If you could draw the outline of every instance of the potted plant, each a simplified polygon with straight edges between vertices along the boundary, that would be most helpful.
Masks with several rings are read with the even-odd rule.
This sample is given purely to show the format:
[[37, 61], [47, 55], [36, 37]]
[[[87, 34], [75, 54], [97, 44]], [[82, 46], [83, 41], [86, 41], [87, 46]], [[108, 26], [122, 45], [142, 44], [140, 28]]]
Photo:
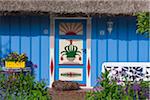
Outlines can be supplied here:
[[[78, 47], [71, 44], [69, 45], [64, 48], [65, 50], [61, 52], [62, 56], [62, 58], [65, 54], [66, 56], [69, 61], [73, 61], [75, 59], [76, 55], [77, 55], [81, 56], [79, 54], [82, 52], [78, 51]], [[79, 60], [81, 60], [81, 57], [79, 57]]]
[[8, 68], [25, 68], [25, 65], [28, 60], [28, 56], [27, 58], [26, 54], [22, 53], [24, 54], [19, 54], [15, 52], [13, 52], [9, 54], [4, 58], [1, 60], [5, 63], [5, 67]]

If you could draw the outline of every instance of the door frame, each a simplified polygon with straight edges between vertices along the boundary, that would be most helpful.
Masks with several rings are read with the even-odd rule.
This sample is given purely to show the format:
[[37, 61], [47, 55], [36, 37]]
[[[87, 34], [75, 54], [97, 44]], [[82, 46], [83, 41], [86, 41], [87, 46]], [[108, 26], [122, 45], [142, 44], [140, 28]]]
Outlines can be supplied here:
[[54, 62], [55, 58], [55, 20], [60, 19], [86, 19], [87, 23], [86, 21], [86, 35], [85, 33], [86, 37], [86, 86], [81, 86], [81, 88], [92, 88], [91, 85], [91, 17], [50, 17], [50, 31], [51, 29], [50, 34], [50, 49], [49, 51], [50, 53], [49, 57], [50, 55], [49, 66], [50, 64], [49, 71], [49, 87], [52, 87], [52, 84], [55, 78], [54, 79], [55, 73], [55, 60]]

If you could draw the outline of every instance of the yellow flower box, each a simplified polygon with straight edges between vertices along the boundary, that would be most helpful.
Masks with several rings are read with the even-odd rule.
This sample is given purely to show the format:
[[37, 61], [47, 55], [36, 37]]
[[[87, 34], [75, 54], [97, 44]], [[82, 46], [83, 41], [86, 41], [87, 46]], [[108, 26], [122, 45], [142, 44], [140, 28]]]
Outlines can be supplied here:
[[25, 68], [25, 62], [19, 62], [9, 61], [5, 61], [5, 67], [7, 68], [11, 68], [15, 69], [20, 68]]

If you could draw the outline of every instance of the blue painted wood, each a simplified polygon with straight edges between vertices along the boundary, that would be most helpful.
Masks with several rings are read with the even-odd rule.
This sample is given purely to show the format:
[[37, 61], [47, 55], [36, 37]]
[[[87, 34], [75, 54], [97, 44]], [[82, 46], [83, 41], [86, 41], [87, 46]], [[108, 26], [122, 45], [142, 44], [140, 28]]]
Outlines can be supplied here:
[[148, 49], [149, 57], [148, 58], [150, 63], [150, 39], [149, 37], [148, 45]]
[[[2, 46], [1, 39], [1, 35], [0, 36], [0, 60], [2, 57]], [[0, 15], [0, 32], [1, 34], [2, 27], [2, 17]]]
[[110, 34], [107, 30], [107, 34], [106, 32], [108, 40], [107, 43], [108, 41], [107, 46], [108, 44], [106, 52], [107, 50], [108, 52], [107, 56], [108, 56], [107, 60], [110, 62], [117, 61], [118, 55], [118, 47], [117, 49], [118, 43], [118, 35], [119, 34], [117, 31], [118, 26], [117, 28], [118, 23], [116, 22], [118, 22], [117, 18], [107, 18], [106, 21], [111, 20], [113, 23], [114, 21], [113, 25], [113, 29], [111, 33]]
[[[93, 17], [92, 22], [92, 48], [91, 55], [92, 53], [91, 67], [92, 77], [91, 75], [92, 81], [91, 79], [92, 86], [95, 86], [97, 77], [100, 76], [102, 69], [102, 63], [104, 62], [111, 61], [128, 62], [126, 61], [132, 62], [136, 61], [145, 62], [150, 62], [150, 39], [147, 39], [141, 35], [137, 35], [136, 32], [136, 17], [124, 17], [119, 16], [115, 17]], [[35, 69], [36, 79], [37, 80], [45, 79], [48, 83], [47, 79], [49, 79], [49, 61], [50, 57], [49, 52], [49, 36], [50, 30], [49, 17], [47, 16], [1, 16], [0, 19], [0, 52], [1, 50], [0, 56], [4, 57], [7, 54], [12, 51], [15, 51], [21, 53], [26, 53], [29, 58], [33, 63], [38, 65], [38, 69]], [[115, 22], [114, 23], [113, 30], [111, 36], [107, 31], [107, 24], [106, 22], [110, 19]], [[59, 38], [67, 38], [63, 36], [59, 37], [58, 38], [58, 34], [56, 34], [56, 40], [57, 42]], [[71, 21], [76, 22], [82, 20], [68, 20], [66, 21]], [[104, 30], [105, 35], [100, 35], [100, 32], [103, 32]], [[79, 68], [79, 66], [75, 66], [71, 68]], [[79, 36], [72, 38], [83, 38]], [[59, 47], [58, 46], [57, 44], [55, 50]], [[44, 29], [48, 29], [48, 34], [47, 33], [46, 34], [47, 30]], [[56, 62], [55, 61], [56, 65], [58, 64], [57, 60]], [[56, 33], [58, 33], [58, 30], [56, 30]], [[83, 23], [86, 24], [85, 20]], [[58, 55], [55, 54], [56, 58]], [[66, 66], [61, 66], [62, 68]], [[65, 20], [61, 20], [61, 21], [65, 21]], [[57, 20], [56, 23], [58, 25]], [[86, 38], [85, 36], [84, 39]]]
[[148, 37], [147, 39], [144, 37], [140, 35], [139, 36], [139, 60], [140, 62], [144, 62], [149, 61], [149, 52], [148, 49], [149, 51], [148, 46], [149, 46], [148, 41]]
[[[2, 46], [1, 39], [1, 35], [0, 36], [0, 59], [2, 56]], [[2, 17], [0, 15], [0, 32], [1, 34], [2, 27]]]
[[[117, 30], [116, 28], [118, 35], [118, 40], [119, 44], [118, 47], [115, 48], [118, 48], [118, 54], [119, 52], [118, 57], [120, 59], [117, 59], [121, 62], [125, 62], [128, 61], [128, 36], [129, 32], [128, 34], [127, 18], [125, 17], [120, 17], [116, 20], [119, 21], [115, 24], [117, 24]], [[125, 20], [122, 20], [123, 19]]]
[[[98, 72], [97, 68], [98, 70], [97, 61], [98, 61], [96, 55], [97, 57], [97, 40], [95, 32], [96, 33], [97, 33], [97, 29], [96, 24], [97, 26], [97, 20], [96, 19], [98, 18], [92, 18], [92, 33], [95, 33], [91, 35], [92, 40], [91, 38], [91, 44], [95, 44], [96, 45], [91, 45], [92, 50], [91, 51], [91, 58], [92, 56], [91, 63], [91, 70], [92, 68], [91, 73], [95, 73], [95, 74], [91, 74], [91, 85], [94, 86], [95, 86], [97, 81], [98, 76], [97, 73], [98, 74], [97, 70]], [[93, 52], [94, 51], [96, 52]]]
[[[58, 80], [59, 78], [59, 68], [83, 68], [83, 81], [77, 81], [81, 84], [86, 84], [86, 56], [87, 55], [83, 54], [83, 66], [81, 65], [82, 66], [78, 65], [72, 65], [74, 66], [68, 65], [59, 65], [59, 48], [58, 50], [59, 46], [59, 39], [79, 39], [83, 40], [83, 48], [86, 48], [86, 20], [82, 20], [74, 19], [75, 20], [70, 19], [72, 20], [68, 19], [63, 20], [65, 19], [61, 20], [56, 20], [55, 23], [55, 33], [56, 31], [55, 38], [55, 80]], [[66, 36], [60, 36], [59, 33], [59, 27], [60, 23], [61, 23], [64, 22], [81, 22], [83, 25], [83, 35], [81, 36], [70, 36], [72, 35]]]
[[3, 17], [1, 17], [1, 30], [0, 31], [1, 39], [2, 43], [1, 41], [1, 47], [2, 57], [4, 57], [11, 51], [10, 46], [10, 42], [9, 44], [10, 38], [10, 28], [9, 17], [7, 16]]
[[[98, 40], [97, 46], [98, 44], [97, 48], [98, 54], [97, 56], [98, 62], [97, 66], [98, 64], [97, 68], [98, 66], [98, 76], [102, 75], [101, 74], [102, 68], [102, 63], [107, 61], [108, 57], [108, 53], [107, 48], [108, 45], [106, 44], [108, 44], [106, 30], [107, 30], [106, 27], [106, 22], [105, 24], [106, 20], [106, 19], [102, 17], [98, 20], [97, 28], [98, 26], [98, 30], [96, 35], [98, 38], [97, 42]], [[104, 33], [103, 32], [105, 33], [102, 35], [100, 35], [100, 32]]]
[[139, 61], [138, 60], [138, 37], [136, 33], [136, 18], [134, 17], [128, 17], [128, 21], [127, 19], [128, 25], [128, 42], [129, 40], [128, 45], [128, 55], [127, 53], [128, 57], [128, 61], [133, 62]]
[[[97, 18], [93, 17], [92, 23], [93, 29], [92, 34], [95, 36], [92, 36], [92, 68], [96, 68], [95, 67], [96, 65], [98, 75], [101, 75], [101, 67], [103, 62], [111, 61], [118, 62], [138, 62], [136, 61], [144, 62], [148, 62], [150, 58], [150, 39], [146, 39], [144, 36], [136, 34], [136, 17], [125, 17], [120, 16], [116, 17], [103, 17]], [[107, 29], [107, 21], [108, 19], [112, 19], [114, 21], [113, 30], [111, 35], [108, 34]], [[96, 85], [95, 84], [94, 77], [92, 74], [92, 86]], [[103, 29], [106, 34], [105, 35], [101, 35], [99, 34]], [[94, 73], [95, 71], [95, 69], [91, 72]], [[98, 52], [97, 56], [95, 56], [96, 54], [96, 52]], [[93, 45], [97, 45], [97, 50], [96, 47], [96, 46]], [[98, 62], [94, 61], [97, 60]]]
[[20, 24], [21, 30], [20, 28], [21, 31], [21, 35], [20, 33], [21, 37], [21, 53], [26, 53], [26, 54], [29, 58], [29, 60], [31, 60], [30, 57], [30, 18], [28, 17], [22, 17], [20, 18], [21, 22], [20, 20], [21, 26]]
[[19, 33], [20, 35], [19, 31], [20, 27], [19, 22], [19, 17], [17, 16], [18, 17], [11, 16], [10, 19], [10, 26], [11, 40], [11, 44], [10, 42], [11, 47], [11, 51], [14, 52], [18, 52], [19, 54], [19, 47], [20, 49], [19, 45], [20, 47], [19, 42], [19, 38], [20, 36]]
[[[50, 27], [49, 22], [50, 24], [49, 17], [47, 16], [42, 17], [40, 16], [1, 16], [0, 19], [0, 51], [2, 52], [1, 54], [3, 57], [7, 55], [10, 52], [26, 53], [29, 58], [34, 64], [38, 65], [38, 67], [35, 71], [36, 80], [46, 79], [48, 85], [49, 71], [49, 36], [50, 30], [49, 32]], [[46, 29], [48, 30], [47, 34], [44, 33], [45, 28]]]
[[50, 42], [49, 37], [49, 32], [50, 34], [49, 29], [49, 20], [45, 17], [41, 17], [41, 21], [40, 19], [41, 23], [41, 79], [44, 79], [48, 84], [49, 82], [49, 67], [46, 66], [49, 66], [49, 56], [50, 58], [49, 51], [49, 47], [50, 49], [49, 42]]
[[33, 16], [30, 18], [31, 22], [31, 32], [32, 36], [31, 34], [32, 40], [31, 38], [32, 49], [31, 47], [32, 54], [31, 55], [33, 63], [37, 65], [37, 68], [33, 71], [35, 72], [36, 80], [41, 80], [40, 72], [41, 70], [40, 71], [41, 67], [41, 56], [40, 52], [41, 54], [40, 49], [41, 47], [40, 38], [41, 40], [40, 35], [40, 23], [39, 22], [40, 18], [36, 16]]

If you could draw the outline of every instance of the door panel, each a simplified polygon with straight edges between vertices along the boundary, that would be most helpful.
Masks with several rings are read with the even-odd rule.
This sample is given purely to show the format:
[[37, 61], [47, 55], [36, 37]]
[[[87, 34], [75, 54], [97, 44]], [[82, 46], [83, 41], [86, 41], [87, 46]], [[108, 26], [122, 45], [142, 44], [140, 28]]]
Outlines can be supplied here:
[[56, 80], [75, 81], [81, 83], [79, 84], [85, 85], [86, 83], [86, 51], [85, 53], [86, 47], [86, 20], [72, 19], [58, 19], [56, 20], [55, 21], [55, 30], [56, 34], [55, 35], [55, 62], [56, 66], [55, 73], [55, 80]]

